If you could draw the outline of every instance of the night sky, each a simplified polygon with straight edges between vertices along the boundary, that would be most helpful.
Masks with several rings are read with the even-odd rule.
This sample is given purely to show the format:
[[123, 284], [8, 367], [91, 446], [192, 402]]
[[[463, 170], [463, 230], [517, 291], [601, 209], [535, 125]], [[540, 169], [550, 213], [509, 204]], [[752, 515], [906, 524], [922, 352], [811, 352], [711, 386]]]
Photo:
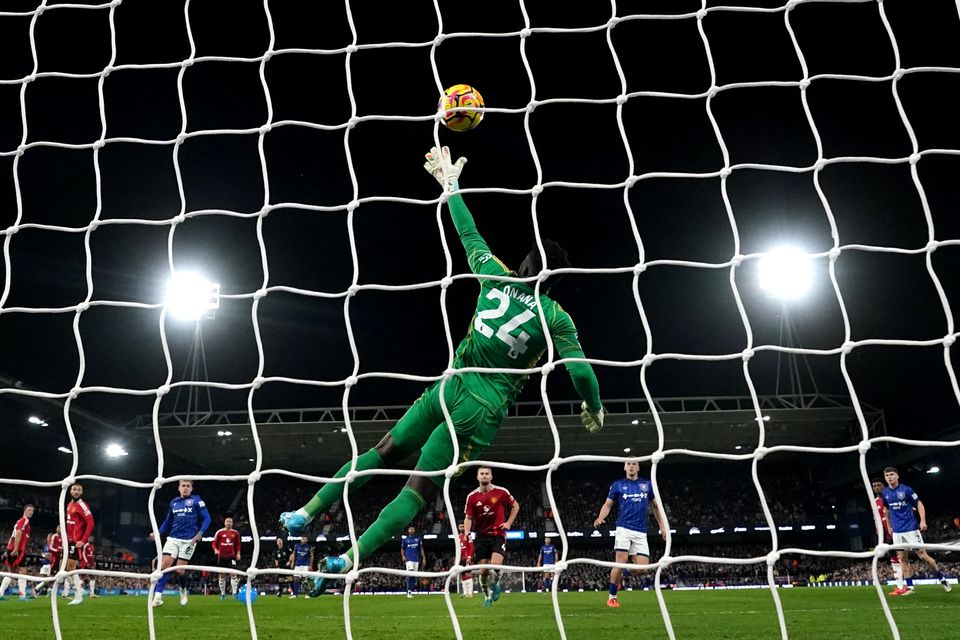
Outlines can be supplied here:
[[[192, 55], [183, 6], [165, 1], [126, 0], [113, 10], [57, 8], [52, 1], [34, 23], [38, 78], [22, 87], [34, 68], [30, 32], [36, 2], [10, 1], [0, 14], [0, 226], [6, 230], [0, 307], [0, 375], [54, 395], [97, 386], [143, 391], [161, 386], [168, 375], [161, 338], [159, 305], [170, 269], [197, 269], [221, 284], [221, 309], [203, 328], [209, 381], [245, 385], [258, 374], [255, 319], [263, 346], [263, 375], [336, 382], [353, 371], [342, 299], [280, 289], [340, 295], [352, 284], [405, 285], [437, 281], [447, 273], [435, 202], [439, 187], [420, 166], [435, 137], [469, 159], [460, 187], [501, 190], [464, 196], [494, 253], [515, 268], [534, 241], [531, 188], [545, 185], [535, 204], [539, 230], [568, 248], [574, 267], [607, 269], [671, 259], [716, 264], [788, 243], [822, 255], [834, 246], [828, 215], [814, 185], [826, 195], [842, 249], [835, 271], [851, 327], [850, 339], [939, 340], [949, 325], [922, 251], [931, 238], [943, 243], [929, 258], [956, 321], [960, 302], [960, 127], [955, 116], [960, 78], [957, 6], [951, 0], [882, 3], [898, 45], [900, 68], [945, 67], [950, 71], [909, 72], [894, 83], [895, 55], [877, 3], [798, 3], [788, 14], [812, 80], [805, 92], [826, 159], [850, 158], [813, 171], [818, 152], [797, 84], [804, 75], [778, 2], [740, 2], [766, 11], [708, 11], [702, 21], [718, 85], [777, 81], [780, 85], [724, 88], [710, 98], [711, 70], [696, 16], [699, 1], [619, 3], [621, 22], [608, 31], [611, 7], [604, 3], [525, 2], [501, 7], [441, 1], [443, 43], [430, 47], [440, 29], [433, 3], [351, 4], [358, 52], [343, 52], [353, 39], [343, 3], [270, 3], [274, 53], [263, 67], [272, 115], [259, 73], [271, 36], [262, 2], [193, 2], [188, 21], [198, 59], [182, 71], [183, 121], [178, 90], [179, 63]], [[736, 354], [747, 340], [730, 283], [730, 269], [658, 264], [641, 273], [636, 287], [650, 326], [654, 353]], [[847, 366], [861, 400], [886, 411], [890, 435], [924, 439], [960, 423], [941, 344], [929, 346], [862, 346], [848, 355]], [[361, 372], [441, 373], [449, 358], [438, 286], [408, 291], [361, 290], [348, 305]], [[587, 357], [628, 362], [645, 356], [647, 338], [634, 299], [633, 274], [628, 272], [567, 275], [552, 293], [576, 321]], [[705, 362], [670, 360], [654, 363], [647, 375], [654, 396], [746, 395], [739, 360]], [[821, 256], [810, 295], [788, 307], [802, 347], [833, 350], [845, 341], [841, 309]], [[446, 131], [432, 120], [440, 87], [462, 82], [477, 86], [493, 111], [469, 134]], [[777, 344], [781, 306], [756, 287], [756, 260], [745, 260], [735, 274], [756, 345]], [[254, 393], [257, 408], [337, 406], [344, 388], [272, 382]], [[119, 427], [152, 408], [151, 396], [90, 391], [74, 401]], [[352, 405], [406, 404], [416, 398], [424, 384], [371, 378], [351, 389]], [[455, 347], [473, 313], [477, 284], [466, 278], [451, 285], [445, 302]], [[640, 397], [639, 367], [596, 367], [604, 399]], [[821, 391], [847, 395], [838, 353], [809, 358]], [[192, 339], [192, 326], [168, 320], [165, 329], [177, 382]], [[757, 354], [749, 367], [759, 393], [774, 393], [775, 353]], [[911, 171], [911, 143], [894, 98], [894, 85], [923, 154], [915, 168], [929, 207], [929, 225]], [[1, 393], [5, 430], [23, 429], [27, 407]], [[468, 272], [459, 241], [444, 213], [443, 228], [455, 275]], [[214, 392], [215, 410], [244, 409], [248, 391]], [[550, 376], [550, 393], [565, 400], [576, 397], [565, 373]], [[77, 316], [74, 307], [88, 297], [88, 267], [93, 301], [136, 303], [141, 306], [94, 305]], [[620, 135], [615, 98], [623, 93], [611, 45], [627, 86]], [[714, 117], [734, 170], [723, 179], [724, 155], [708, 113]], [[417, 120], [363, 119], [344, 134], [350, 117], [408, 116]], [[51, 432], [65, 444], [62, 416], [51, 416]], [[365, 201], [348, 216], [346, 205], [357, 198], [405, 198]], [[539, 399], [536, 375], [521, 399]], [[351, 224], [359, 266], [355, 274], [350, 244]], [[268, 287], [253, 315], [253, 292]], [[641, 237], [642, 255], [630, 227], [631, 214]], [[182, 211], [192, 215], [172, 229], [171, 220]], [[379, 43], [417, 45], [364, 48]], [[7, 448], [0, 462], [14, 464]]]

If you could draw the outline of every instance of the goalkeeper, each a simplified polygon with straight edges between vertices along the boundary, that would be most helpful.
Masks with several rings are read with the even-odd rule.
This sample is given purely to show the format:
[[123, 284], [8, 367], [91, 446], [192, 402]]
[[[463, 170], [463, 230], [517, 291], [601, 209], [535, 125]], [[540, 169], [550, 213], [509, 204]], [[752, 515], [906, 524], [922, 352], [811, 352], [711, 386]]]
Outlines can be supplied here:
[[[453, 368], [477, 367], [523, 369], [534, 368], [546, 349], [546, 338], [539, 314], [533, 284], [481, 278], [477, 309], [467, 333], [456, 352]], [[510, 407], [530, 376], [518, 373], [464, 372], [449, 377], [441, 387], [459, 445], [459, 462], [476, 460], [491, 443]], [[454, 450], [451, 435], [440, 404], [441, 381], [436, 381], [418, 398], [380, 443], [356, 459], [356, 471], [394, 467], [419, 449], [417, 471], [440, 471], [454, 463]], [[542, 270], [540, 251], [535, 248], [524, 259], [517, 272], [513, 272], [490, 252], [458, 190], [458, 179], [467, 158], [452, 163], [448, 146], [426, 153], [425, 169], [436, 178], [447, 194], [449, 212], [464, 247], [471, 271], [482, 276], [534, 277]], [[357, 542], [360, 559], [371, 554], [400, 532], [444, 484], [444, 475], [411, 476], [399, 495], [386, 506]], [[539, 299], [550, 335], [561, 358], [585, 358], [572, 319], [547, 293], [549, 283], [543, 282]], [[582, 401], [582, 422], [590, 433], [601, 431], [604, 417], [597, 380], [590, 363], [568, 362], [564, 364]], [[280, 525], [294, 536], [300, 536], [312, 519], [342, 498], [344, 482], [334, 482], [326, 484], [302, 509], [280, 514]], [[326, 558], [318, 569], [330, 573], [345, 573], [354, 565], [353, 548], [346, 555]], [[549, 266], [553, 268], [569, 266], [566, 251], [553, 241], [543, 240]], [[363, 487], [373, 476], [365, 475], [351, 480], [351, 495]], [[328, 581], [317, 577], [314, 593], [322, 593]], [[352, 465], [348, 461], [334, 477], [346, 476]]]

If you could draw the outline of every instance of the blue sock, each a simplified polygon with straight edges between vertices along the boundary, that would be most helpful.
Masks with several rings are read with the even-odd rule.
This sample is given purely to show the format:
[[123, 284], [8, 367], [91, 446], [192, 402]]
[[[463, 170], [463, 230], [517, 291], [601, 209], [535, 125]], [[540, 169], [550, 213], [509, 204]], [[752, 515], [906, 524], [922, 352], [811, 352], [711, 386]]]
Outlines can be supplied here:
[[906, 579], [906, 585], [911, 588], [913, 587], [913, 578], [911, 577], [907, 578]]
[[414, 588], [415, 582], [415, 578], [411, 576], [410, 576], [406, 578], [406, 584], [407, 590], [408, 592], [412, 592]]
[[609, 582], [609, 591], [610, 597], [616, 597], [619, 588], [617, 584], [611, 582], [610, 584]]
[[162, 594], [166, 584], [169, 578], [170, 574], [164, 572], [158, 580], [156, 585], [155, 592]]
[[301, 585], [299, 580], [294, 580], [292, 584], [292, 587], [293, 595], [299, 595]]
[[553, 580], [549, 578], [545, 580], [545, 589], [547, 590], [551, 590], [553, 581]]
[[936, 576], [938, 580], [942, 580], [944, 579], [944, 575], [942, 571], [938, 569], [936, 572]]

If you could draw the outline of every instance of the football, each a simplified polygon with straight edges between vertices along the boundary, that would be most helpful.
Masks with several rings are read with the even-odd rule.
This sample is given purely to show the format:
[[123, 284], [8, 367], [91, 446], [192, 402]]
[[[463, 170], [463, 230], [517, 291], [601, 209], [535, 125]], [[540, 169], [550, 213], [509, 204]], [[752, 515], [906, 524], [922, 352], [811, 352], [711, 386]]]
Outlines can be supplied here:
[[472, 86], [465, 84], [456, 84], [445, 90], [438, 103], [438, 110], [445, 126], [454, 131], [460, 132], [472, 130], [483, 120], [484, 112], [474, 110], [484, 107], [484, 102], [480, 93]]

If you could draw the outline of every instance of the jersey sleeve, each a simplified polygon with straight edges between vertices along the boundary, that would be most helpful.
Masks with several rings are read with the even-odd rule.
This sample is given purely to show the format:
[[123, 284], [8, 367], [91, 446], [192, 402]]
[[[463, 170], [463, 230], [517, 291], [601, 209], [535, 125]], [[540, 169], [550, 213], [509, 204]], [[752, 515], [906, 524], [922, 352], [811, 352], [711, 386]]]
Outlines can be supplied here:
[[516, 504], [517, 502], [510, 492], [504, 489], [503, 492], [505, 495], [506, 503], [512, 506]]
[[474, 518], [473, 513], [471, 506], [469, 494], [465, 502], [464, 515], [472, 519]]
[[452, 219], [465, 250], [468, 263], [472, 272], [478, 274], [500, 276], [508, 276], [512, 274], [511, 270], [492, 254], [486, 242], [477, 229], [472, 215], [460, 194], [449, 197], [448, 205]]
[[211, 517], [202, 498], [198, 498], [198, 507], [202, 521], [199, 526], [198, 535], [204, 533], [209, 527], [211, 523]]
[[78, 542], [82, 541], [85, 542], [92, 535], [94, 527], [94, 519], [91, 510], [85, 501], [80, 501], [82, 509], [83, 526], [82, 535], [78, 537]]
[[168, 507], [167, 513], [164, 520], [160, 524], [158, 527], [159, 534], [164, 535], [166, 534], [172, 524], [173, 515], [172, 506], [172, 500]]
[[619, 490], [619, 486], [617, 483], [613, 483], [609, 489], [607, 499], [617, 502], [620, 498], [621, 494]]

